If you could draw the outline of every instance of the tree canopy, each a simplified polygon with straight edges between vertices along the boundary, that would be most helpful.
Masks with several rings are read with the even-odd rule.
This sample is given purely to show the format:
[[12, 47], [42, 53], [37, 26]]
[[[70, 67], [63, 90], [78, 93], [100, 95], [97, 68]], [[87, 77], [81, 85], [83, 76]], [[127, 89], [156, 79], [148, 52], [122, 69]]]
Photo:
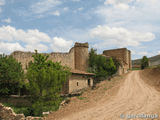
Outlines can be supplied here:
[[24, 84], [24, 71], [22, 69], [21, 63], [17, 62], [16, 59], [11, 56], [1, 55], [0, 56], [0, 96], [5, 96], [13, 94], [19, 94], [20, 90]]
[[111, 76], [116, 73], [117, 70], [113, 60], [111, 59], [113, 58], [106, 58], [106, 57], [101, 55], [97, 55], [97, 53], [95, 49], [91, 48], [90, 52], [89, 53], [89, 72], [92, 72], [96, 74], [95, 78], [98, 80], [102, 80], [110, 76]]
[[30, 90], [31, 98], [32, 106], [34, 113], [34, 115], [41, 115], [42, 111], [54, 110], [57, 109], [61, 101], [60, 95], [62, 88], [63, 85], [67, 80], [70, 74], [69, 69], [68, 67], [64, 66], [57, 62], [55, 63], [49, 60], [47, 60], [49, 56], [47, 55], [38, 54], [37, 52], [37, 50], [33, 56], [34, 60], [34, 61], [29, 63], [29, 65], [27, 71], [27, 78], [29, 82], [28, 83], [28, 89]]
[[149, 65], [149, 58], [148, 60], [147, 56], [143, 56], [142, 60], [141, 61], [141, 69], [144, 69], [148, 67]]

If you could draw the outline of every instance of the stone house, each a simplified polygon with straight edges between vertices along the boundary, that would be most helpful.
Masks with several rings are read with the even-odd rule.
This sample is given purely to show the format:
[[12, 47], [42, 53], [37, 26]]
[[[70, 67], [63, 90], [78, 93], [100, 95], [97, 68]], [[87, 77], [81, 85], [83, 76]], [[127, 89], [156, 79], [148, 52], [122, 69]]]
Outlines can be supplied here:
[[76, 70], [72, 70], [71, 72], [72, 74], [69, 79], [64, 85], [62, 92], [62, 94], [66, 94], [70, 93], [70, 94], [74, 93], [73, 94], [78, 92], [86, 88], [94, 86], [93, 85], [93, 78], [94, 74], [93, 73], [89, 73], [84, 71]]

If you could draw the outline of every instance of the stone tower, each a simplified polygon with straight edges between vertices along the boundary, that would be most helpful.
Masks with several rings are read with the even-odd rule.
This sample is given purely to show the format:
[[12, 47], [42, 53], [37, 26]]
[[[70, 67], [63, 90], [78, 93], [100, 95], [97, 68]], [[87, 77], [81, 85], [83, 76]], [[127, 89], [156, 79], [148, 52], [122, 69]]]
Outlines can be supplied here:
[[89, 56], [88, 51], [88, 43], [78, 43], [76, 42], [74, 46], [75, 52], [75, 69], [83, 71], [87, 71], [88, 67], [88, 60]]

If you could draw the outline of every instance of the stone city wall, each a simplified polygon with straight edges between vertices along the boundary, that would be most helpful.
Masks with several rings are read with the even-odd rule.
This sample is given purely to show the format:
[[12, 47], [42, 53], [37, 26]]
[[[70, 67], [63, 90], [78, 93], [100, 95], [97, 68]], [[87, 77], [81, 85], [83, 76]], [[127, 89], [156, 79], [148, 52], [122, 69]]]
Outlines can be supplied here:
[[119, 49], [107, 50], [103, 51], [103, 53], [105, 56], [109, 56], [115, 58], [120, 61], [120, 62], [122, 66], [122, 67], [119, 68], [119, 73], [126, 73], [129, 68], [130, 70], [132, 66], [131, 63], [132, 65], [131, 60], [131, 52], [125, 48], [121, 48]]
[[54, 52], [49, 54], [49, 58], [48, 59], [53, 61], [54, 62], [59, 62], [62, 64], [60, 65], [65, 65], [71, 68], [72, 69], [76, 68], [75, 67], [75, 61], [74, 56], [75, 52], [74, 54], [74, 48], [70, 48], [72, 49], [68, 52], [70, 53], [54, 53]]
[[[41, 54], [49, 55], [49, 58], [48, 59], [53, 61], [56, 62], [61, 62], [62, 65], [66, 65], [70, 67], [72, 70], [74, 67], [74, 50], [73, 48], [68, 52], [70, 53], [54, 53], [46, 54], [48, 53], [43, 53]], [[33, 55], [35, 54], [32, 52], [28, 52], [16, 51], [11, 54], [15, 59], [16, 57], [16, 60], [22, 64], [22, 68], [25, 70], [28, 65], [28, 64], [30, 61], [34, 61], [33, 60], [32, 54]]]
[[127, 64], [126, 56], [127, 58], [127, 49], [126, 48], [122, 48], [120, 49], [107, 50], [103, 51], [103, 53], [104, 55], [113, 57], [117, 59], [122, 61], [122, 60], [126, 62]]
[[[42, 54], [49, 55], [49, 58], [47, 59], [51, 60], [55, 62], [61, 62], [62, 65], [65, 65], [71, 68], [71, 69], [75, 69], [85, 71], [87, 71], [88, 65], [88, 43], [75, 43], [75, 46], [73, 48], [72, 47], [68, 53], [53, 52], [48, 54], [49, 53], [40, 53]], [[22, 66], [22, 68], [26, 71], [27, 66], [30, 61], [33, 61], [33, 59], [32, 55], [35, 53], [32, 52], [28, 52], [16, 51], [11, 54], [18, 62], [21, 62]]]

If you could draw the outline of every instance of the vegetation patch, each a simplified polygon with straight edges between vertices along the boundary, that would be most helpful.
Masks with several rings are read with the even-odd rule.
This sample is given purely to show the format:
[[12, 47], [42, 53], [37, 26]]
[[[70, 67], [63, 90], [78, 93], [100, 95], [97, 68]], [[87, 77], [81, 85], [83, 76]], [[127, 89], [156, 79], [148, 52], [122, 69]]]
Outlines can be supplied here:
[[0, 94], [1, 98], [3, 96], [8, 96], [14, 94], [20, 94], [20, 91], [23, 87], [25, 83], [24, 82], [24, 72], [20, 63], [17, 62], [12, 56], [0, 55]]
[[83, 97], [80, 96], [76, 97], [80, 100], [84, 100], [88, 98], [87, 97]]
[[36, 50], [35, 53], [32, 57], [34, 58], [33, 62], [30, 62], [28, 66], [27, 67], [27, 72], [25, 75], [20, 63], [19, 63], [11, 56], [0, 55], [0, 97], [6, 97], [10, 95], [20, 95], [25, 93], [25, 94], [29, 95], [29, 99], [27, 100], [32, 104], [29, 106], [17, 106], [12, 104], [4, 103], [6, 102], [2, 103], [13, 108], [16, 113], [24, 113], [24, 115], [28, 116], [42, 116], [42, 112], [54, 111], [58, 109], [63, 99], [60, 95], [61, 93], [63, 84], [68, 80], [70, 74], [70, 70], [67, 66], [63, 66], [58, 62], [53, 62], [50, 60], [48, 60], [48, 55], [39, 54]]
[[147, 56], [143, 56], [142, 60], [141, 61], [141, 69], [144, 69], [149, 67], [149, 58], [148, 60]]
[[31, 113], [30, 108], [30, 106], [16, 105], [14, 105], [10, 103], [2, 103], [3, 105], [7, 107], [11, 107], [16, 114], [24, 114], [26, 116], [30, 116], [30, 111]]
[[139, 68], [132, 68], [132, 70], [142, 70]]
[[106, 56], [98, 55], [95, 49], [91, 48], [90, 52], [89, 53], [89, 67], [88, 71], [92, 73], [95, 73], [95, 81], [93, 82], [97, 82], [95, 83], [99, 82], [108, 78], [117, 72], [118, 69], [120, 64], [118, 61], [119, 60], [114, 59], [114, 60], [111, 58], [107, 58]]

